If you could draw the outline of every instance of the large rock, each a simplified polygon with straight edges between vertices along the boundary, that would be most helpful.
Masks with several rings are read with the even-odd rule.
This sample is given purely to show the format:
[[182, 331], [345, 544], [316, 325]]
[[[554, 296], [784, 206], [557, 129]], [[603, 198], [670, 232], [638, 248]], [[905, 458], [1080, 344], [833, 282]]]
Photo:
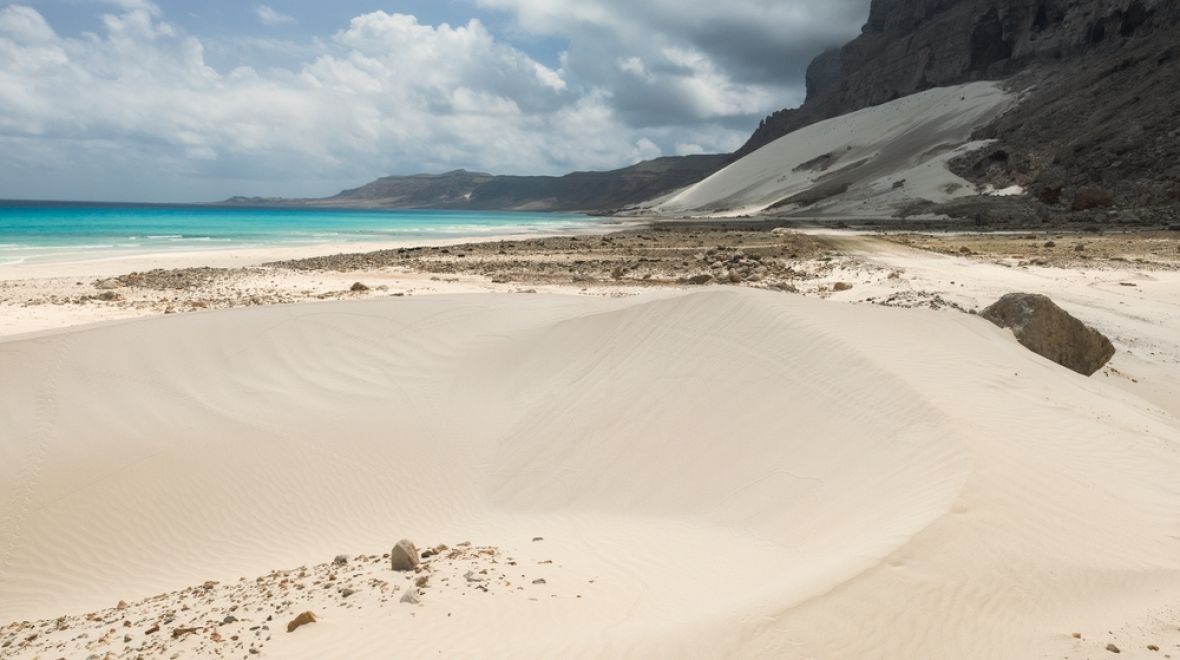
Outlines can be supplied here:
[[391, 552], [391, 568], [396, 571], [410, 571], [415, 569], [420, 563], [419, 554], [414, 544], [406, 538], [398, 542], [393, 548]]
[[1044, 295], [1021, 293], [1012, 293], [1004, 296], [998, 301], [984, 310], [981, 315], [998, 326], [1011, 329], [1018, 341], [1028, 349], [1083, 375], [1090, 376], [1107, 363], [1116, 351], [1108, 338], [1069, 314]]

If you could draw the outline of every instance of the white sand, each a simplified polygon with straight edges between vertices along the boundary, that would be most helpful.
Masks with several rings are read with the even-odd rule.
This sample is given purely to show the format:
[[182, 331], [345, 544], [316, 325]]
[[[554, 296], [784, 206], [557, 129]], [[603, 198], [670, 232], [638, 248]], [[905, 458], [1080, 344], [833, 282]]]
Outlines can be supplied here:
[[[1016, 291], [1044, 294], [1110, 338], [1118, 352], [1099, 376], [1115, 387], [1126, 390], [1180, 418], [1180, 271], [1161, 269], [1141, 269], [1128, 262], [1122, 267], [1072, 268], [1017, 266], [1018, 259], [985, 259], [950, 256], [909, 248], [895, 243], [846, 233], [840, 244], [852, 257], [845, 261], [847, 269], [837, 268], [823, 279], [811, 283], [811, 287], [843, 281], [855, 284], [852, 290], [830, 296], [834, 300], [845, 302], [880, 301], [891, 295], [923, 292], [969, 309], [982, 309], [1007, 293]], [[833, 230], [818, 230], [814, 233], [833, 235]], [[899, 273], [899, 278], [889, 278], [888, 273]]]
[[[809, 215], [890, 216], [898, 207], [919, 199], [940, 202], [976, 193], [974, 185], [948, 171], [946, 164], [960, 154], [985, 146], [986, 142], [970, 141], [972, 132], [1000, 114], [1014, 102], [1014, 97], [992, 82], [981, 82], [933, 89], [804, 127], [764, 146], [700, 182], [654, 202], [649, 210], [655, 213], [724, 216], [759, 213], [799, 193], [820, 185], [848, 184], [848, 191], [807, 207], [788, 205], [777, 210], [782, 213], [801, 208]], [[799, 167], [827, 154], [832, 158], [824, 169]]]
[[[91, 323], [122, 320], [159, 315], [164, 310], [102, 305], [4, 304], [2, 290], [19, 293], [17, 298], [32, 299], [69, 298], [94, 292], [89, 285], [99, 279], [152, 270], [202, 267], [221, 268], [246, 268], [277, 261], [421, 246], [443, 246], [542, 237], [556, 234], [535, 232], [524, 235], [507, 235], [446, 239], [412, 239], [374, 243], [331, 243], [262, 247], [150, 252], [0, 265], [0, 338]], [[345, 290], [359, 278], [371, 285], [388, 287], [390, 294], [420, 295], [427, 294], [450, 294], [516, 290], [522, 287], [496, 285], [481, 277], [465, 276], [436, 277], [429, 274], [390, 269], [360, 273], [318, 272], [269, 269], [257, 273], [238, 284], [239, 288], [265, 292], [281, 291], [299, 299]], [[574, 234], [603, 233], [625, 229], [630, 221], [603, 220], [601, 224], [583, 227]], [[528, 287], [543, 290], [548, 287]]]
[[[428, 589], [420, 606], [318, 607], [320, 621], [289, 635], [278, 625], [262, 652], [273, 657], [619, 657], [942, 658], [1100, 657], [1112, 641], [1129, 657], [1151, 657], [1149, 642], [1174, 651], [1180, 639], [1180, 423], [1173, 415], [1101, 378], [1085, 379], [1025, 351], [1008, 334], [971, 315], [838, 304], [754, 290], [715, 288], [695, 293], [665, 291], [627, 300], [488, 294], [313, 304], [192, 314], [0, 342], [0, 622], [107, 608], [185, 586], [329, 561], [335, 554], [384, 552], [403, 535], [426, 545], [470, 539], [514, 555], [528, 579], [543, 570], [547, 585], [483, 594]], [[59, 652], [85, 657], [74, 639]], [[196, 653], [196, 634], [177, 648]], [[121, 627], [108, 650], [122, 651]]]

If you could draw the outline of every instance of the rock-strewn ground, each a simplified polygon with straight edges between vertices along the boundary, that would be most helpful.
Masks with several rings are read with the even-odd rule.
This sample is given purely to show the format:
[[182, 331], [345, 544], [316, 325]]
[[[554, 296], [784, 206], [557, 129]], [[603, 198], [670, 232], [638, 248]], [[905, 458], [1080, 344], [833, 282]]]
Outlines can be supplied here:
[[[960, 308], [938, 293], [913, 284], [904, 271], [861, 254], [865, 241], [883, 242], [1019, 268], [1042, 266], [1082, 269], [1154, 270], [1180, 268], [1180, 232], [1159, 230], [1119, 231], [1060, 228], [965, 234], [963, 224], [945, 223], [927, 232], [923, 223], [862, 227], [862, 231], [882, 230], [872, 238], [835, 233], [813, 234], [780, 226], [783, 222], [751, 219], [716, 223], [678, 222], [609, 234], [515, 240], [341, 254], [233, 268], [192, 268], [160, 269], [102, 278], [67, 277], [0, 281], [0, 308], [10, 317], [36, 317], [39, 327], [55, 327], [83, 322], [251, 306], [383, 296], [396, 297], [441, 293], [542, 291], [604, 296], [630, 296], [655, 287], [740, 286], [904, 307]], [[907, 233], [896, 233], [899, 226], [910, 227]]]
[[326, 563], [270, 572], [263, 576], [224, 583], [214, 581], [134, 602], [119, 601], [108, 609], [44, 620], [11, 622], [0, 628], [0, 657], [25, 658], [173, 658], [208, 656], [248, 658], [267, 654], [268, 643], [277, 635], [300, 634], [298, 629], [288, 633], [288, 624], [307, 611], [320, 621], [349, 619], [357, 610], [387, 610], [390, 620], [412, 617], [419, 608], [445, 607], [461, 598], [515, 598], [541, 601], [556, 597], [581, 598], [593, 594], [593, 584], [587, 583], [580, 593], [567, 594], [553, 583], [561, 565], [549, 560], [529, 562], [515, 560], [513, 553], [494, 546], [478, 546], [466, 541], [450, 546], [442, 544], [421, 550], [422, 560], [414, 571], [392, 571], [388, 552], [354, 556], [343, 555]]
[[271, 267], [294, 270], [352, 272], [391, 268], [424, 272], [439, 275], [475, 275], [489, 278], [493, 283], [639, 285], [698, 284], [713, 282], [763, 284], [783, 287], [808, 276], [800, 265], [829, 256], [824, 245], [814, 238], [792, 232], [754, 231], [682, 226], [596, 236], [576, 236], [437, 247], [405, 248], [360, 254], [347, 254], [266, 264]]
[[1162, 231], [1099, 234], [1081, 231], [1043, 231], [1027, 233], [928, 234], [905, 234], [889, 236], [888, 240], [924, 250], [976, 259], [997, 260], [1016, 266], [1043, 266], [1059, 268], [1118, 269], [1128, 268], [1173, 270], [1180, 269], [1180, 232]]

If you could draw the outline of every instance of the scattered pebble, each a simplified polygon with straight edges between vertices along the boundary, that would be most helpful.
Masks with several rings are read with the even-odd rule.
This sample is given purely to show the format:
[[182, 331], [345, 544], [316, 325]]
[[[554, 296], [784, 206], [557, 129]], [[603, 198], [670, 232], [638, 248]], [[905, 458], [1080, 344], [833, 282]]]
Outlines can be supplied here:
[[317, 620], [316, 616], [310, 611], [305, 611], [288, 623], [287, 628], [287, 632], [289, 633], [293, 632], [301, 626], [316, 622]]

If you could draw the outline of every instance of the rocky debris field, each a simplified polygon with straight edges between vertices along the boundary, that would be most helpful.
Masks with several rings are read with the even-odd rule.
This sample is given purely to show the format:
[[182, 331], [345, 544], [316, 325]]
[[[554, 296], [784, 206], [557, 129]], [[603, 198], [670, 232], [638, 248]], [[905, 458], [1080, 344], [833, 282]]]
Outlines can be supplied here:
[[55, 326], [74, 318], [83, 322], [264, 305], [383, 296], [395, 297], [435, 293], [480, 291], [533, 292], [535, 286], [573, 287], [575, 292], [590, 295], [630, 295], [646, 287], [715, 284], [754, 286], [784, 291], [802, 291], [832, 269], [835, 252], [814, 238], [768, 227], [733, 229], [726, 225], [707, 227], [695, 223], [607, 235], [533, 239], [443, 247], [409, 248], [303, 259], [243, 268], [194, 268], [162, 269], [98, 278], [58, 277], [0, 281], [0, 310], [9, 308], [25, 316], [63, 319]]
[[[176, 313], [322, 300], [351, 298], [363, 291], [351, 289], [347, 283], [325, 280], [284, 278], [268, 268], [210, 269], [186, 269], [127, 274], [117, 277], [96, 279], [54, 278], [0, 281], [0, 306], [74, 308], [82, 312], [117, 312], [114, 318]], [[388, 286], [376, 285], [370, 289], [376, 293], [387, 292]], [[413, 291], [407, 290], [390, 295], [404, 295]]]
[[1026, 233], [933, 234], [907, 234], [886, 236], [888, 240], [924, 250], [977, 259], [995, 260], [1013, 266], [1038, 266], [1063, 268], [1112, 269], [1180, 270], [1180, 231], [1166, 231], [1111, 233], [1043, 231]]
[[[61, 278], [0, 281], [0, 309], [86, 320], [102, 320], [264, 305], [453, 292], [491, 291], [532, 293], [539, 291], [627, 297], [653, 287], [740, 286], [879, 305], [969, 311], [938, 293], [915, 286], [903, 270], [890, 268], [857, 254], [859, 238], [839, 235], [810, 235], [782, 226], [778, 220], [751, 219], [729, 221], [660, 223], [647, 228], [600, 235], [541, 238], [445, 246], [405, 248], [283, 261], [245, 268], [185, 268], [131, 273], [108, 278]], [[1180, 267], [1180, 232], [1051, 230], [979, 233], [948, 232], [959, 227], [944, 223], [939, 231], [888, 233], [875, 226], [875, 241], [889, 241], [919, 249], [1014, 267], [1039, 266], [1094, 269], [1175, 269]]]
[[[594, 586], [589, 582], [576, 593], [567, 593], [553, 585], [567, 583], [560, 578], [560, 566], [549, 559], [531, 562], [519, 561], [499, 547], [475, 545], [466, 541], [451, 546], [440, 544], [421, 550], [404, 540], [385, 554], [340, 555], [325, 563], [272, 572], [253, 579], [241, 578], [228, 584], [214, 581], [134, 602], [119, 601], [106, 609], [39, 621], [19, 621], [0, 627], [0, 658], [176, 658], [206, 656], [249, 658], [268, 654], [271, 641], [280, 635], [298, 635], [301, 629], [321, 621], [356, 619], [362, 610], [377, 610], [390, 619], [412, 617], [419, 608], [445, 607], [461, 598], [521, 598], [540, 602], [557, 597], [588, 598]], [[414, 554], [413, 562], [402, 556], [400, 564], [390, 556], [408, 547]]]
[[824, 258], [826, 250], [819, 241], [804, 235], [783, 231], [745, 231], [701, 227], [693, 229], [658, 228], [596, 236], [574, 236], [437, 247], [404, 248], [359, 254], [346, 254], [271, 263], [266, 266], [291, 270], [350, 272], [397, 269], [443, 275], [471, 275], [489, 278], [494, 283], [552, 284], [649, 285], [727, 283], [749, 283], [783, 287], [808, 276], [799, 267], [801, 263]]

